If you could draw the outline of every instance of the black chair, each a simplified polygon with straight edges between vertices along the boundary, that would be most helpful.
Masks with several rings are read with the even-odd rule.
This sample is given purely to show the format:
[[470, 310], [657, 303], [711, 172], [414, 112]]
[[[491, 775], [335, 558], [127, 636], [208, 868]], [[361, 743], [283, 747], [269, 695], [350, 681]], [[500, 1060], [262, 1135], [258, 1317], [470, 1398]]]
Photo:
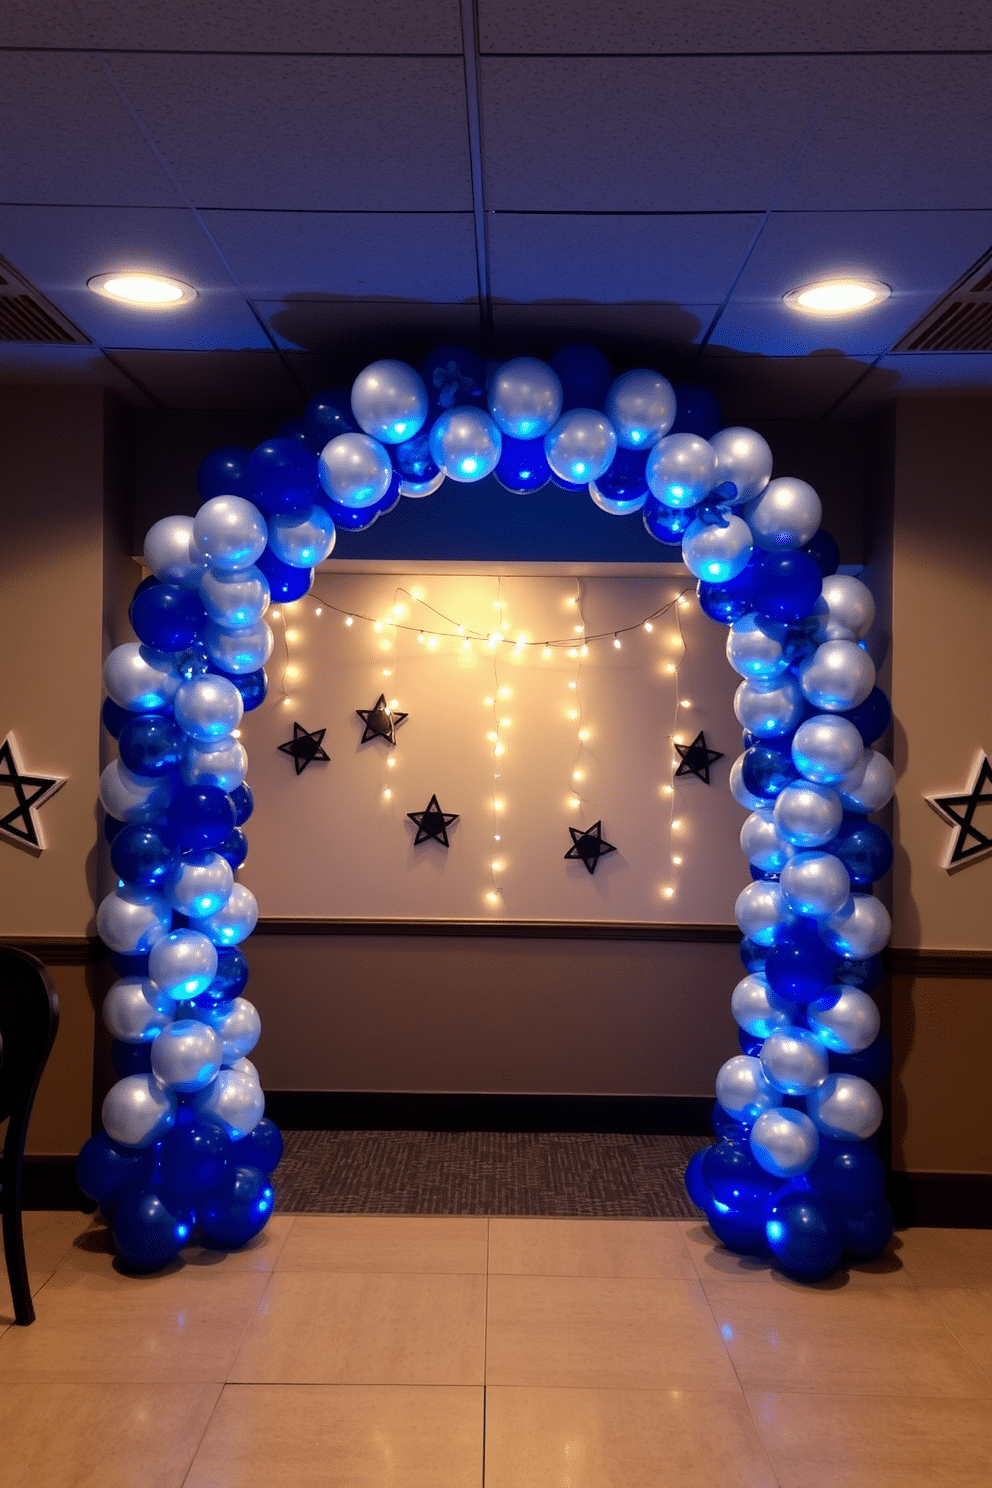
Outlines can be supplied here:
[[4, 1250], [16, 1324], [27, 1325], [35, 1321], [24, 1248], [21, 1213], [21, 1185], [25, 1139], [34, 1098], [57, 1033], [59, 1018], [58, 998], [48, 970], [36, 958], [14, 947], [0, 947], [0, 1122], [9, 1119], [0, 1165], [0, 1207]]

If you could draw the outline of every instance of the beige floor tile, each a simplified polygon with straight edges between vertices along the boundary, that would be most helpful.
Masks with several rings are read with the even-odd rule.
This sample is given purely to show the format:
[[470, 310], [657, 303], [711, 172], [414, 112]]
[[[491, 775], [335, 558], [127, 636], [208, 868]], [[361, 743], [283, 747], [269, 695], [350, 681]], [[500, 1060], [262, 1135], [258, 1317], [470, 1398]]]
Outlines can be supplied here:
[[699, 1283], [667, 1280], [558, 1277], [490, 1276], [485, 1372], [487, 1384], [619, 1389], [737, 1389], [737, 1381]]
[[229, 1376], [231, 1382], [256, 1383], [479, 1385], [483, 1382], [486, 1277], [465, 1275], [291, 1272], [276, 1271]]
[[914, 1398], [908, 1393], [897, 1397], [770, 1394], [748, 1395], [755, 1419], [783, 1488], [987, 1488], [992, 1479], [992, 1446], [988, 1401]]
[[489, 1269], [491, 1274], [516, 1274], [646, 1278], [688, 1280], [696, 1278], [678, 1223], [653, 1220], [582, 1220], [523, 1218], [494, 1218], [489, 1221]]
[[932, 1287], [982, 1285], [992, 1274], [992, 1230], [913, 1228], [899, 1232], [898, 1238], [901, 1242], [900, 1258], [917, 1285]]
[[[24, 1211], [23, 1228], [31, 1292], [34, 1296], [72, 1252], [74, 1241], [91, 1226], [91, 1217], [71, 1211]], [[0, 1333], [13, 1322], [13, 1307], [5, 1264], [0, 1263]]]
[[[195, 1245], [185, 1247], [177, 1261], [167, 1269], [171, 1273], [190, 1267], [221, 1272], [272, 1271], [295, 1222], [293, 1215], [274, 1215], [268, 1222], [262, 1232], [240, 1249], [233, 1251], [219, 1251]], [[62, 1267], [101, 1273], [112, 1269], [117, 1254], [110, 1227], [98, 1219], [89, 1229], [76, 1238], [62, 1260]]]
[[[706, 1284], [714, 1281], [794, 1287], [807, 1292], [810, 1284], [793, 1281], [777, 1269], [769, 1259], [738, 1254], [724, 1247], [704, 1221], [679, 1221], [682, 1236], [697, 1276]], [[856, 1291], [866, 1288], [875, 1289], [879, 1284], [912, 1287], [915, 1283], [902, 1263], [897, 1237], [882, 1255], [871, 1261], [852, 1264], [842, 1267], [824, 1282], [814, 1284], [821, 1289], [852, 1288]]]
[[279, 1271], [330, 1271], [402, 1273], [485, 1274], [488, 1220], [484, 1217], [354, 1216], [297, 1216], [290, 1236], [278, 1260]]
[[571, 1488], [687, 1488], [775, 1488], [776, 1480], [742, 1394], [730, 1392], [514, 1388], [488, 1387], [486, 1411], [486, 1488], [541, 1488], [567, 1484]]
[[886, 1286], [882, 1280], [875, 1288], [822, 1290], [797, 1286], [744, 1287], [736, 1283], [707, 1283], [705, 1292], [744, 1389], [854, 1395], [878, 1380], [897, 1381], [907, 1394], [949, 1397], [989, 1396], [990, 1384], [946, 1326], [942, 1324], [914, 1287]]
[[963, 1287], [921, 1288], [919, 1293], [934, 1310], [983, 1371], [992, 1378], [992, 1284], [982, 1286]]
[[221, 1385], [206, 1388], [201, 1384], [131, 1384], [51, 1383], [40, 1391], [35, 1383], [5, 1383], [0, 1393], [0, 1476], [5, 1488], [136, 1488], [179, 1488], [220, 1393]]
[[287, 1488], [384, 1488], [480, 1488], [482, 1480], [483, 1390], [476, 1388], [331, 1385], [231, 1385], [226, 1387], [186, 1480], [185, 1488]]

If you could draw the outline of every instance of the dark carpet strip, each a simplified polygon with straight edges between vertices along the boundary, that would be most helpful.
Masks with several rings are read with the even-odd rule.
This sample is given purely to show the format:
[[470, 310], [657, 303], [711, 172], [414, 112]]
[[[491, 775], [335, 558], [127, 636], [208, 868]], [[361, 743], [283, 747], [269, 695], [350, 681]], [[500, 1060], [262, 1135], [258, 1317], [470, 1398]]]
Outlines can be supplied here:
[[492, 1215], [592, 1218], [694, 1218], [700, 1214], [684, 1192], [683, 1175], [688, 1158], [708, 1140], [694, 1136], [576, 1133], [360, 1131], [297, 1131], [285, 1131], [285, 1156], [274, 1176], [277, 1212], [301, 1214]]

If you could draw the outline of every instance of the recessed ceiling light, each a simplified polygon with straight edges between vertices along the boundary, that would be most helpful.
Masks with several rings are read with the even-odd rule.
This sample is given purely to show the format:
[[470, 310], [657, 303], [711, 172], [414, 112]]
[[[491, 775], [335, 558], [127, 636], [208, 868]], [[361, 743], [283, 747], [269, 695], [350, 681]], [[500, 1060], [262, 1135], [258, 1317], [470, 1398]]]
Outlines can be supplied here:
[[864, 309], [881, 302], [889, 297], [891, 290], [889, 286], [877, 280], [856, 278], [842, 278], [811, 283], [791, 291], [784, 296], [785, 303], [804, 312], [823, 315], [834, 315]]
[[98, 275], [88, 281], [88, 286], [93, 292], [118, 302], [150, 309], [172, 308], [192, 301], [198, 296], [195, 289], [181, 281], [159, 275], [136, 271], [118, 271]]

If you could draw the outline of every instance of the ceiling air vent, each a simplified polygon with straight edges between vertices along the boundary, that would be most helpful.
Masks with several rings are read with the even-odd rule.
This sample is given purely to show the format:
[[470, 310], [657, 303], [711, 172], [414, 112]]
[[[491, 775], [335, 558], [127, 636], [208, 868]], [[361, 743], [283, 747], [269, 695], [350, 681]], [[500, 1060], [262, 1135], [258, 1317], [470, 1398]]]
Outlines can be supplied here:
[[992, 250], [988, 251], [948, 293], [941, 298], [911, 330], [892, 349], [902, 352], [992, 352]]
[[0, 343], [63, 344], [90, 344], [89, 339], [80, 331], [4, 260], [0, 258]]

